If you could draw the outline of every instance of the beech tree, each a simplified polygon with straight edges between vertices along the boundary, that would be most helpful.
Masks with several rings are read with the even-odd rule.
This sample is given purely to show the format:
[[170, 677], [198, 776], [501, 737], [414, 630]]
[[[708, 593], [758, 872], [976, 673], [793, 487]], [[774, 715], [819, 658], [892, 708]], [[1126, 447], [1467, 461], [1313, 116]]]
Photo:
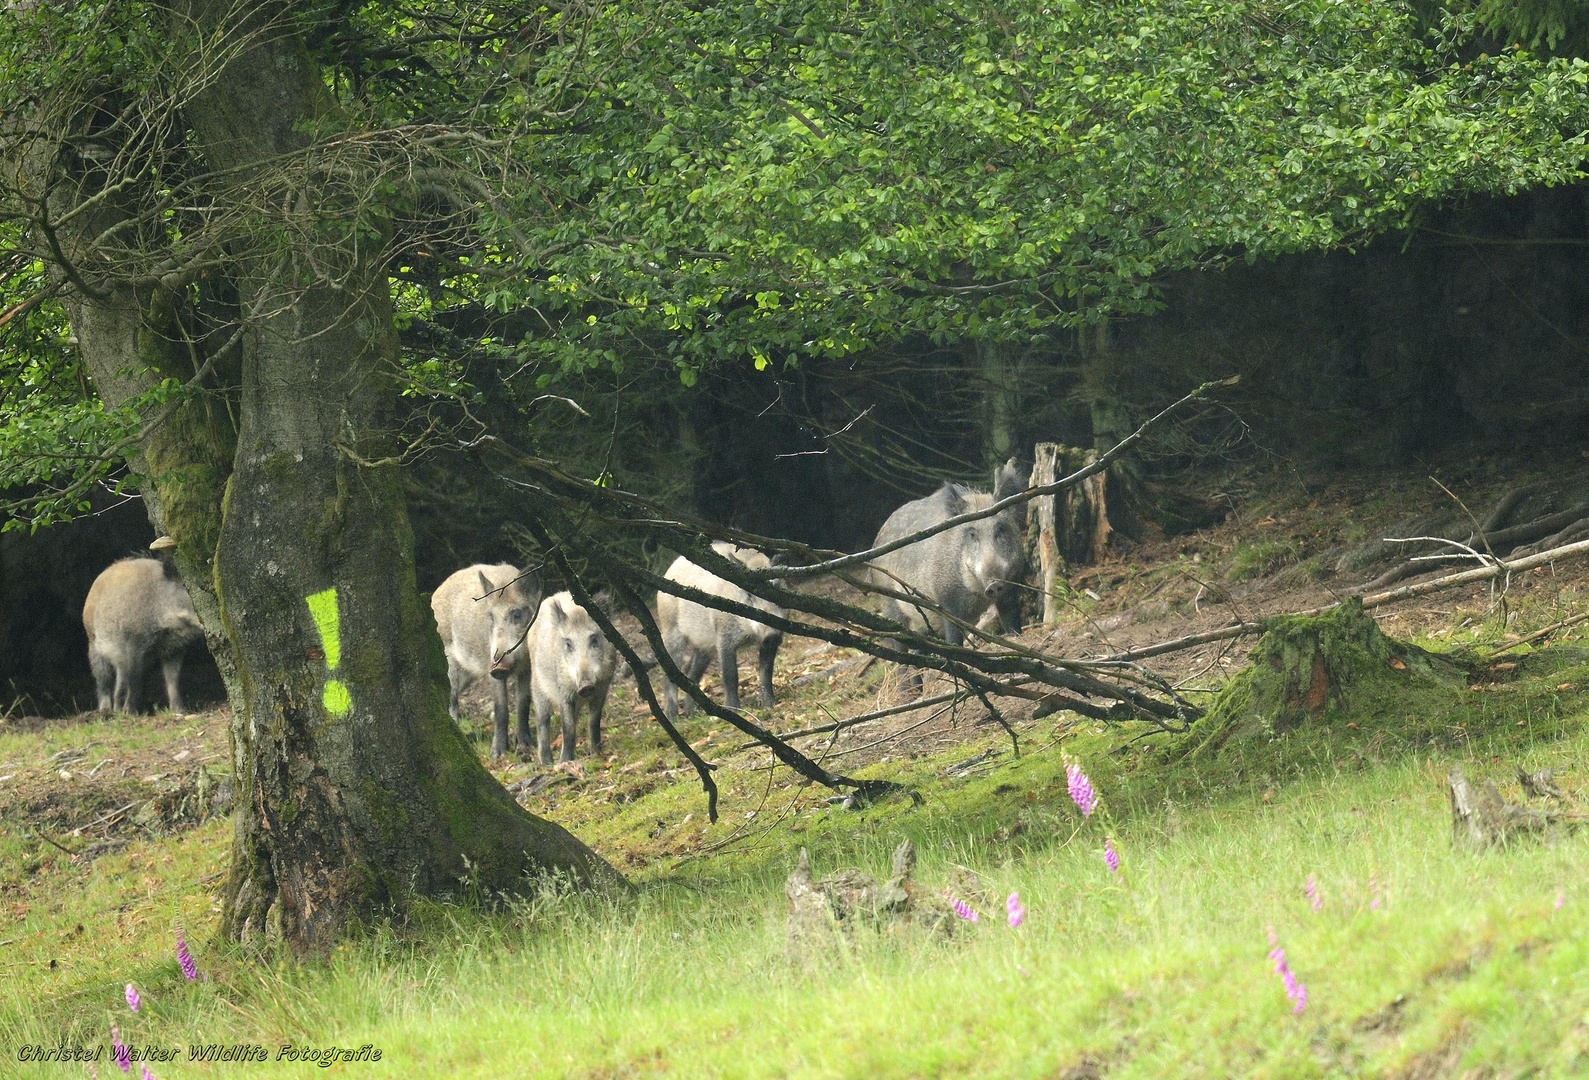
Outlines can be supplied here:
[[[1516, 49], [1470, 59], [1473, 15], [1448, 12], [1425, 24], [1402, 5], [1312, 0], [1287, 5], [1181, 0], [1153, 3], [633, 3], [134, 3], [11, 4], [0, 15], [0, 387], [0, 482], [12, 490], [9, 525], [39, 524], [82, 510], [95, 483], [137, 488], [174, 553], [228, 685], [239, 804], [223, 931], [318, 949], [349, 919], [472, 879], [499, 890], [549, 868], [591, 883], [617, 876], [566, 832], [517, 808], [449, 722], [438, 645], [414, 583], [412, 542], [396, 470], [441, 445], [500, 454], [544, 509], [531, 531], [582, 596], [581, 566], [610, 581], [644, 622], [642, 590], [662, 583], [605, 549], [588, 522], [670, 538], [716, 571], [827, 625], [792, 620], [787, 628], [951, 672], [981, 693], [1039, 694], [1013, 677], [1121, 703], [1130, 715], [1174, 717], [1178, 707], [1149, 683], [1124, 685], [1004, 643], [989, 656], [907, 637], [904, 653], [877, 644], [898, 631], [867, 612], [802, 597], [713, 557], [703, 540], [722, 531], [625, 495], [608, 477], [575, 478], [480, 424], [472, 407], [484, 378], [520, 388], [531, 424], [565, 373], [595, 366], [666, 364], [688, 385], [710, 364], [794, 365], [813, 355], [851, 355], [909, 332], [978, 340], [997, 383], [1002, 346], [1155, 305], [1154, 280], [1171, 270], [1357, 242], [1448, 196], [1570, 181], [1580, 176], [1589, 68]], [[419, 325], [448, 346], [403, 349], [397, 331]], [[827, 783], [838, 778], [773, 745], [786, 762]], [[712, 706], [713, 716], [762, 737], [752, 720]], [[835, 556], [784, 546], [813, 565]]]

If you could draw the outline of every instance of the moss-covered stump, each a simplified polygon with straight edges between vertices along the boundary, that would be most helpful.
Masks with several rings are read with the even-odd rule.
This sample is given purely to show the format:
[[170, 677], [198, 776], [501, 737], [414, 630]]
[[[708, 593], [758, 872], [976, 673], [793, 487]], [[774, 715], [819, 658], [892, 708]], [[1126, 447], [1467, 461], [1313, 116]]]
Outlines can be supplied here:
[[1452, 706], [1465, 684], [1468, 672], [1454, 661], [1386, 636], [1355, 598], [1319, 616], [1282, 616], [1272, 621], [1251, 652], [1248, 666], [1236, 675], [1219, 694], [1187, 744], [1189, 756], [1212, 756], [1236, 745], [1268, 740], [1316, 726], [1395, 719]]

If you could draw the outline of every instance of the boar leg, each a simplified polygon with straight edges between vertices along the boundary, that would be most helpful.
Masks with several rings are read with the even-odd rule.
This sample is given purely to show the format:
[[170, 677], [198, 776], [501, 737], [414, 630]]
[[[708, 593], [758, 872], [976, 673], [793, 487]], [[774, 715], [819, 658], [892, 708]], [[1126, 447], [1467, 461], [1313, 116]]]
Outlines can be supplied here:
[[507, 679], [492, 677], [494, 730], [491, 754], [492, 759], [501, 758], [507, 751], [509, 706]]
[[953, 647], [963, 645], [964, 637], [961, 627], [947, 616], [943, 616], [940, 623], [941, 627], [941, 635], [945, 642]]
[[538, 693], [534, 697], [533, 702], [536, 718], [537, 740], [537, 757], [540, 765], [547, 766], [551, 764], [550, 736], [550, 722], [551, 700]]
[[96, 649], [91, 649], [89, 656], [90, 664], [95, 681], [97, 694], [97, 707], [100, 712], [113, 712], [116, 684], [116, 673], [114, 665]]
[[456, 722], [459, 718], [459, 698], [461, 689], [466, 681], [465, 673], [452, 656], [449, 649], [447, 658], [448, 662], [448, 677], [450, 690], [448, 711], [452, 719]]
[[146, 671], [146, 659], [142, 649], [131, 650], [131, 655], [127, 663], [118, 670], [118, 696], [120, 710], [130, 715], [136, 715], [140, 709], [142, 686]]
[[[904, 697], [909, 698], [919, 696], [922, 688], [922, 678], [920, 670], [900, 664], [901, 674], [901, 692]], [[903, 651], [904, 647], [902, 642], [893, 638], [884, 638], [881, 643], [890, 650]]]
[[[676, 666], [683, 672], [688, 673], [688, 665], [693, 661], [693, 654], [687, 641], [674, 627], [669, 627], [664, 630], [663, 641], [664, 647]], [[664, 672], [662, 676], [665, 714], [670, 721], [678, 719], [678, 689]]]
[[530, 675], [526, 672], [516, 676], [517, 699], [516, 704], [516, 737], [519, 748], [527, 753], [532, 746], [532, 737], [528, 724], [531, 706]]
[[678, 692], [672, 681], [663, 674], [662, 681], [664, 714], [671, 721], [676, 721], [678, 717]]
[[571, 695], [563, 701], [560, 708], [562, 732], [562, 744], [559, 756], [559, 762], [569, 762], [575, 759], [574, 752], [577, 734], [578, 698]]
[[588, 731], [590, 748], [593, 756], [599, 756], [602, 751], [602, 731], [601, 724], [607, 697], [607, 689], [600, 689], [592, 697], [590, 701], [590, 713], [588, 719]]
[[180, 676], [183, 664], [183, 655], [179, 652], [162, 660], [162, 668], [170, 710], [177, 714], [186, 714], [180, 691]]
[[726, 706], [731, 709], [739, 709], [741, 705], [738, 690], [737, 641], [728, 635], [723, 635], [718, 640], [719, 661]]
[[[675, 660], [681, 671], [690, 681], [698, 685], [710, 663], [710, 655], [704, 652], [691, 650], [687, 645], [683, 654]], [[665, 700], [675, 702], [673, 710], [669, 715], [669, 720], [676, 720], [680, 712], [687, 716], [693, 714], [696, 706], [693, 698], [686, 693], [682, 704], [677, 704], [677, 691], [670, 682], [665, 682]]]
[[760, 699], [761, 707], [769, 709], [774, 707], [775, 703], [772, 679], [775, 659], [781, 643], [781, 636], [773, 636], [761, 642], [759, 649]]

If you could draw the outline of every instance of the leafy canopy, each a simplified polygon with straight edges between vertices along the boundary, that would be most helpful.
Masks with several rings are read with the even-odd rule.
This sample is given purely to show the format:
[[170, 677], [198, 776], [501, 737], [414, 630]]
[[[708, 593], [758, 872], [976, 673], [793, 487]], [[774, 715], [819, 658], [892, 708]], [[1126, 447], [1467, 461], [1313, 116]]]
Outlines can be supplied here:
[[[0, 15], [0, 114], [25, 117], [51, 95], [140, 101], [157, 133], [126, 188], [151, 208], [124, 262], [157, 267], [198, 300], [198, 272], [224, 281], [227, 253], [258, 243], [385, 243], [402, 324], [448, 328], [441, 341], [406, 357], [414, 396], [469, 396], [459, 355], [490, 356], [479, 380], [645, 362], [674, 364], [686, 382], [715, 362], [795, 363], [805, 356], [853, 354], [903, 335], [1028, 337], [1111, 313], [1153, 310], [1155, 279], [1170, 270], [1355, 243], [1407, 222], [1429, 201], [1578, 179], [1589, 122], [1589, 65], [1515, 49], [1471, 57], [1479, 14], [1442, 12], [1432, 28], [1407, 5], [1367, 0], [1155, 0], [1151, 2], [914, 0], [592, 4], [309, 3], [291, 9], [341, 109], [315, 132], [317, 150], [270, 182], [251, 173], [246, 193], [182, 144], [185, 66], [156, 4], [15, 5]], [[0, 329], [0, 386], [11, 388], [0, 428], [0, 486], [40, 481], [55, 460], [72, 469], [119, 443], [152, 404], [141, 398], [113, 416], [73, 397], [80, 378], [53, 298]], [[7, 305], [54, 290], [24, 201], [0, 199]], [[269, 220], [285, 204], [318, 222]]]

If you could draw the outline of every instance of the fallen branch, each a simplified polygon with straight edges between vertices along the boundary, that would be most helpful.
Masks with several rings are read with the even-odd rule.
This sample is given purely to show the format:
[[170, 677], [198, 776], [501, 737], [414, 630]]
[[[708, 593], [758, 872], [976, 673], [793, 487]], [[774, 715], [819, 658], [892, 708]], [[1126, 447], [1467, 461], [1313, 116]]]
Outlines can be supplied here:
[[[1464, 571], [1390, 590], [1361, 596], [1361, 603], [1367, 608], [1503, 575], [1520, 572], [1557, 561], [1589, 554], [1589, 540], [1583, 540], [1514, 560], [1503, 560], [1495, 564]], [[1213, 642], [1227, 640], [1263, 632], [1274, 618], [1317, 616], [1340, 606], [1340, 601], [1328, 605], [1236, 624], [1102, 657], [1100, 662], [1130, 661], [1165, 654]]]
[[[777, 737], [785, 741], [841, 730], [868, 722], [899, 714], [933, 706], [969, 696], [969, 691], [956, 691], [932, 697], [919, 699], [819, 726], [778, 734]], [[751, 741], [732, 748], [726, 753], [736, 753], [763, 746], [761, 742]]]
[[1589, 611], [1551, 624], [1504, 646], [1494, 650], [1489, 654], [1492, 658], [1506, 652], [1549, 636], [1557, 631], [1579, 624], [1589, 619]]

